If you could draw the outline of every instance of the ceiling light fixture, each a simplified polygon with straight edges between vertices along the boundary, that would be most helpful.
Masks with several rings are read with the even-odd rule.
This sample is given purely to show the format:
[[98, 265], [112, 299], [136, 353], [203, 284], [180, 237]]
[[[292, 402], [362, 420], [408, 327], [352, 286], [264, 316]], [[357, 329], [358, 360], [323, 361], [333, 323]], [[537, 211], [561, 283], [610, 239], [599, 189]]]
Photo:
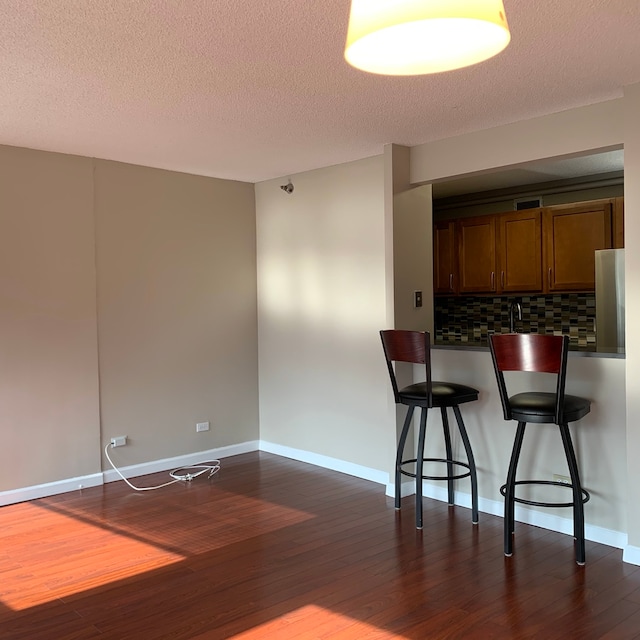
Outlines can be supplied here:
[[508, 45], [510, 37], [502, 0], [352, 0], [345, 54], [346, 59], [352, 66], [371, 73], [403, 76], [436, 73], [472, 65], [496, 55]]

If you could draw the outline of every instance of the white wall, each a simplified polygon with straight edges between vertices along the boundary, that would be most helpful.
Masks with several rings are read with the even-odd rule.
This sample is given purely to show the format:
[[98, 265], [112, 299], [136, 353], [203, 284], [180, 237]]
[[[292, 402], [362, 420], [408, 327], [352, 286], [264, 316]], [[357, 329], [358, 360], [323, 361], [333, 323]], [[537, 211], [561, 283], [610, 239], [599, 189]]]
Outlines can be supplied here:
[[387, 471], [393, 456], [394, 408], [388, 402], [388, 375], [384, 364], [378, 332], [387, 324], [387, 253], [385, 243], [384, 168], [383, 156], [291, 176], [296, 191], [289, 196], [280, 189], [283, 179], [256, 184], [259, 334], [260, 427], [261, 439], [275, 445], [338, 459], [368, 468]]

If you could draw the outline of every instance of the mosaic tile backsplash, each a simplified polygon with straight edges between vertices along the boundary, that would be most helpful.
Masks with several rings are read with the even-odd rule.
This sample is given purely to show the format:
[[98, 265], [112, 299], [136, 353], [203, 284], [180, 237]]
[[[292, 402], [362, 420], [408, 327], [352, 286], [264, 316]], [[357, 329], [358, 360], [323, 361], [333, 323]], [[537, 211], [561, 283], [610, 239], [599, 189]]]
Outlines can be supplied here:
[[436, 297], [435, 302], [435, 344], [459, 343], [486, 346], [489, 334], [509, 331], [509, 307], [513, 300], [520, 302], [522, 309], [522, 321], [516, 321], [516, 331], [547, 334], [566, 334], [570, 336], [570, 346], [574, 348], [595, 348], [596, 343], [595, 326], [595, 293], [578, 293], [551, 295], [490, 297]]

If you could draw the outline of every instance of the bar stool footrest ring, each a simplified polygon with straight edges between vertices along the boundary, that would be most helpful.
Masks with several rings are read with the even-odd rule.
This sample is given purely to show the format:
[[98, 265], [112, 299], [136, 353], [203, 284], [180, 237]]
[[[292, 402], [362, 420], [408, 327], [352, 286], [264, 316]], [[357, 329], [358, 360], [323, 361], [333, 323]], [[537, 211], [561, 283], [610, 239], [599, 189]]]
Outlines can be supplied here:
[[[471, 475], [470, 465], [464, 462], [454, 460], [431, 458], [423, 458], [423, 462], [435, 462], [456, 465], [467, 469], [467, 472], [450, 476], [447, 475], [443, 476], [438, 476], [422, 475], [421, 480], [439, 480], [443, 481], [448, 480], [454, 480], [466, 478]], [[399, 472], [407, 477], [416, 478], [416, 474], [400, 468]], [[416, 463], [418, 459], [409, 459], [401, 462], [400, 466], [408, 464]]]
[[[574, 507], [574, 502], [545, 502], [529, 500], [514, 496], [513, 501], [519, 503], [533, 506], [548, 507]], [[574, 485], [557, 481], [533, 480], [523, 480], [521, 481], [516, 481], [514, 485], [551, 485], [571, 489], [572, 491]], [[583, 498], [582, 501], [583, 504], [589, 501], [591, 495], [583, 488], [581, 488]], [[500, 487], [500, 492], [503, 497], [506, 493], [506, 484]]]

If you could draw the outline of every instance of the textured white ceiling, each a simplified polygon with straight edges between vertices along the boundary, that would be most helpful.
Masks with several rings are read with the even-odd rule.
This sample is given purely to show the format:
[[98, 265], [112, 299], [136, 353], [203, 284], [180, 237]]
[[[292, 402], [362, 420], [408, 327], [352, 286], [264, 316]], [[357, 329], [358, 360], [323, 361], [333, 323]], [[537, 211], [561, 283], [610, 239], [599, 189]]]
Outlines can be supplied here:
[[342, 58], [350, 0], [56, 0], [0, 0], [0, 143], [103, 158], [211, 176], [254, 182], [379, 154], [386, 142], [414, 146], [428, 141], [619, 97], [623, 87], [640, 81], [640, 2], [636, 0], [504, 0], [513, 41], [501, 55], [474, 67], [432, 76], [394, 78], [370, 75], [351, 68]]

